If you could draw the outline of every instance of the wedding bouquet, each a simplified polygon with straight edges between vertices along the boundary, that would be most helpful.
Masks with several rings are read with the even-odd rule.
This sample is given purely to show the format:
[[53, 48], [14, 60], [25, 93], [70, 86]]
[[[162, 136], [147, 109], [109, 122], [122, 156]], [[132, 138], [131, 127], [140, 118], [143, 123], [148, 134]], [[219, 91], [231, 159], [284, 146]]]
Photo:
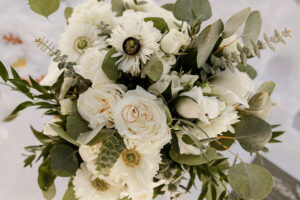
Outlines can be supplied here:
[[[65, 8], [67, 24], [64, 32], [60, 37], [58, 48], [45, 38], [40, 38], [35, 41], [39, 47], [53, 57], [53, 61], [50, 65], [48, 75], [39, 83], [30, 77], [28, 81], [21, 78], [13, 67], [11, 69], [12, 77], [10, 77], [4, 65], [0, 63], [0, 74], [4, 84], [26, 95], [30, 100], [20, 104], [5, 120], [9, 121], [16, 117], [19, 111], [32, 106], [46, 110], [44, 115], [52, 116], [53, 120], [46, 124], [42, 132], [32, 129], [34, 136], [40, 141], [41, 145], [25, 147], [28, 152], [24, 167], [31, 166], [34, 161], [41, 161], [38, 173], [38, 183], [46, 199], [55, 198], [55, 177], [70, 177], [69, 186], [62, 200], [150, 200], [166, 193], [173, 199], [177, 199], [197, 185], [196, 178], [203, 184], [198, 184], [200, 192], [199, 199], [229, 199], [231, 189], [242, 198], [259, 200], [264, 198], [271, 192], [273, 185], [272, 176], [266, 169], [259, 165], [245, 163], [238, 155], [230, 150], [231, 144], [238, 142], [245, 151], [258, 154], [269, 150], [264, 145], [274, 142], [280, 142], [276, 138], [284, 132], [273, 131], [279, 125], [270, 125], [266, 121], [272, 107], [271, 95], [275, 87], [275, 83], [271, 81], [266, 82], [256, 89], [253, 80], [257, 74], [254, 68], [247, 64], [247, 60], [256, 57], [260, 58], [260, 51], [268, 47], [274, 50], [274, 43], [285, 43], [284, 38], [290, 36], [290, 30], [277, 31], [270, 37], [264, 34], [264, 41], [258, 40], [262, 25], [260, 13], [247, 8], [236, 14], [224, 23], [220, 19], [203, 28], [201, 24], [212, 16], [212, 10], [208, 0], [181, 0], [160, 7], [151, 0], [114, 0], [110, 3], [104, 1], [88, 0], [74, 8]], [[47, 18], [59, 8], [60, 0], [28, 0], [32, 10]], [[222, 151], [227, 151], [232, 154], [223, 155]], [[243, 26], [243, 30], [239, 35], [239, 29]], [[232, 155], [232, 161], [228, 155]]]

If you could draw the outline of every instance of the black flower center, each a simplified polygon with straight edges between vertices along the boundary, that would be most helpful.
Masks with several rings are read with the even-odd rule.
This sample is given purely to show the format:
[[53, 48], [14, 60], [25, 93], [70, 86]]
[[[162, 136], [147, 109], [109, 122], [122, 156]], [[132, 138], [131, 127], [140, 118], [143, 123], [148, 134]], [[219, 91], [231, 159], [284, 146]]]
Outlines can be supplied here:
[[140, 41], [136, 38], [132, 37], [130, 37], [126, 39], [123, 44], [123, 51], [128, 55], [136, 55], [139, 51], [141, 49], [141, 45]]

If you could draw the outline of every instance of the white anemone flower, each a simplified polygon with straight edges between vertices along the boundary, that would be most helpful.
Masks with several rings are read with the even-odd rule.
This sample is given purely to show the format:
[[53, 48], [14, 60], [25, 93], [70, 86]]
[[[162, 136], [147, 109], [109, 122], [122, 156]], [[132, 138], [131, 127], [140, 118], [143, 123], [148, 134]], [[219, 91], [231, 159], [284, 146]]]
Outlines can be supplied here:
[[116, 28], [112, 30], [111, 38], [107, 40], [109, 44], [113, 46], [118, 52], [112, 56], [116, 57], [120, 57], [117, 63], [119, 69], [126, 73], [130, 73], [135, 76], [139, 75], [141, 70], [140, 68], [140, 64], [146, 64], [147, 60], [149, 60], [152, 54], [159, 50], [159, 42], [162, 37], [162, 35], [159, 30], [153, 27], [153, 22], [151, 21], [146, 22], [142, 19], [138, 19], [136, 20], [126, 21], [122, 24], [117, 26]]
[[109, 180], [100, 178], [91, 174], [86, 168], [87, 167], [83, 164], [82, 164], [80, 169], [77, 170], [76, 175], [74, 178], [73, 182], [76, 199], [77, 198], [80, 200], [117, 200], [119, 199], [122, 186], [120, 186], [112, 185]]
[[61, 35], [59, 43], [59, 48], [63, 54], [68, 56], [68, 61], [77, 62], [80, 57], [84, 54], [86, 50], [90, 48], [95, 47], [98, 49], [102, 49], [106, 47], [105, 37], [100, 37], [97, 35], [99, 31], [96, 26], [86, 24], [78, 23], [74, 23], [76, 24], [72, 24], [67, 27], [65, 32]]

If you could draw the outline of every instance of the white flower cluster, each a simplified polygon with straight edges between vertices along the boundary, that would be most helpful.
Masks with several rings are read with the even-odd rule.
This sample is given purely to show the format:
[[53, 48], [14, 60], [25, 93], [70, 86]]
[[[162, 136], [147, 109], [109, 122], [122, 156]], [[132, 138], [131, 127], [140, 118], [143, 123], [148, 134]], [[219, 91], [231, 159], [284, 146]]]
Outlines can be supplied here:
[[[111, 4], [101, 1], [89, 0], [75, 8], [65, 32], [60, 37], [59, 48], [63, 54], [68, 56], [69, 61], [76, 62], [75, 71], [83, 77], [90, 80], [93, 84], [87, 91], [80, 95], [77, 101], [78, 111], [83, 119], [87, 121], [91, 129], [106, 127], [116, 129], [124, 141], [126, 148], [110, 171], [109, 176], [104, 176], [97, 171], [95, 162], [100, 151], [102, 142], [93, 146], [81, 145], [79, 151], [84, 162], [77, 172], [73, 182], [76, 198], [83, 200], [117, 200], [127, 196], [134, 200], [151, 200], [153, 196], [153, 189], [158, 185], [153, 180], [159, 169], [162, 148], [171, 141], [171, 133], [167, 121], [164, 105], [154, 94], [160, 94], [166, 90], [171, 83], [172, 98], [180, 96], [180, 100], [176, 105], [176, 112], [185, 119], [197, 119], [197, 124], [203, 131], [183, 126], [182, 130], [176, 132], [181, 154], [200, 154], [200, 150], [183, 142], [182, 137], [186, 132], [192, 134], [200, 140], [209, 137], [215, 137], [219, 134], [229, 131], [234, 132], [232, 125], [239, 121], [239, 116], [235, 107], [239, 105], [248, 106], [248, 99], [254, 91], [254, 86], [247, 74], [237, 70], [233, 73], [227, 70], [220, 73], [216, 79], [209, 84], [203, 85], [197, 85], [198, 75], [188, 74], [182, 74], [176, 71], [169, 71], [176, 61], [175, 55], [185, 46], [189, 45], [190, 39], [186, 29], [188, 25], [184, 23], [180, 28], [175, 24], [182, 24], [174, 18], [173, 13], [160, 7], [150, 0], [145, 4], [136, 6], [133, 0], [126, 0], [126, 4], [129, 8], [119, 17], [112, 9]], [[102, 69], [102, 64], [109, 48], [113, 48], [117, 51], [112, 57], [117, 58], [118, 69], [134, 77], [139, 76], [142, 72], [141, 67], [147, 63], [154, 53], [163, 64], [163, 73], [159, 80], [153, 83], [147, 89], [137, 86], [135, 90], [128, 90], [126, 85], [110, 80]], [[41, 83], [45, 85], [53, 85], [60, 73], [57, 64], [52, 63], [49, 68], [49, 74]], [[163, 17], [168, 24], [169, 30], [164, 34], [154, 26], [153, 21], [145, 21], [145, 17]], [[62, 114], [67, 115], [71, 109], [71, 101], [61, 101]], [[104, 35], [99, 36], [102, 30], [98, 26], [100, 22], [107, 25], [111, 32], [109, 37]], [[47, 123], [43, 132], [50, 136], [57, 136]]]

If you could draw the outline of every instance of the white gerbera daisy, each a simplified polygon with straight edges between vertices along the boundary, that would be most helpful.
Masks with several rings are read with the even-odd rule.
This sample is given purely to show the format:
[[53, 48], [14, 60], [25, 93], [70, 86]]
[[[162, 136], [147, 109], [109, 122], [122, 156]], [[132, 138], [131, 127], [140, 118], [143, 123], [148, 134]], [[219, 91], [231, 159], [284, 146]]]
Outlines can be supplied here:
[[118, 61], [118, 68], [124, 72], [129, 73], [136, 75], [140, 74], [140, 63], [145, 64], [150, 58], [153, 53], [159, 50], [159, 45], [158, 43], [162, 36], [159, 30], [153, 27], [153, 21], [145, 22], [139, 18], [138, 20], [124, 21], [123, 24], [118, 26], [112, 31], [111, 38], [107, 40], [109, 44], [116, 48], [116, 50], [119, 52], [112, 56], [117, 57], [121, 57]]
[[76, 7], [73, 12], [71, 17], [67, 20], [70, 24], [77, 23], [81, 23], [95, 25], [99, 25], [100, 21], [111, 26], [109, 27], [114, 27], [114, 21], [116, 14], [116, 13], [112, 11], [112, 5], [109, 3], [103, 1], [93, 0], [88, 0], [88, 1], [81, 4]]
[[154, 176], [156, 175], [159, 169], [159, 164], [161, 161], [161, 157], [159, 151], [152, 151], [150, 152], [142, 148], [137, 147], [133, 149], [127, 149], [123, 151], [120, 157], [114, 166], [111, 170], [111, 174], [110, 177], [114, 176], [118, 176], [121, 174], [126, 176], [127, 191], [125, 192], [134, 200], [152, 200], [153, 194], [153, 188], [157, 185], [153, 181]]
[[105, 48], [106, 46], [105, 37], [100, 37], [97, 35], [99, 31], [96, 26], [85, 24], [80, 23], [77, 23], [70, 25], [67, 27], [65, 32], [61, 35], [59, 43], [59, 48], [62, 52], [62, 54], [64, 54], [68, 56], [68, 61], [70, 61], [77, 62], [80, 57], [88, 48], [95, 47], [99, 49]]
[[76, 198], [80, 200], [118, 200], [120, 196], [121, 186], [110, 185], [109, 180], [108, 180], [97, 177], [91, 174], [86, 168], [84, 164], [83, 164], [80, 169], [77, 170], [76, 175], [73, 181], [74, 189]]

